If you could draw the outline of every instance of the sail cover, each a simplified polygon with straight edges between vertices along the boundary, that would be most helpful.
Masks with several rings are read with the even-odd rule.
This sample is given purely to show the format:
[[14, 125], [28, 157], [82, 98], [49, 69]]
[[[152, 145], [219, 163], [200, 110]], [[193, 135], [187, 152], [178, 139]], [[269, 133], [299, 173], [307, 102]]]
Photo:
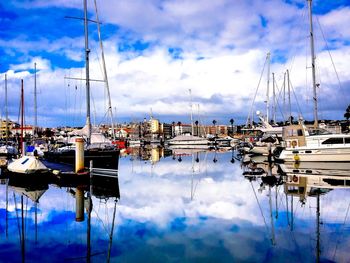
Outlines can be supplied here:
[[8, 169], [10, 172], [26, 174], [36, 173], [47, 172], [48, 168], [39, 160], [36, 157], [32, 156], [24, 156], [18, 159], [17, 159], [8, 165]]

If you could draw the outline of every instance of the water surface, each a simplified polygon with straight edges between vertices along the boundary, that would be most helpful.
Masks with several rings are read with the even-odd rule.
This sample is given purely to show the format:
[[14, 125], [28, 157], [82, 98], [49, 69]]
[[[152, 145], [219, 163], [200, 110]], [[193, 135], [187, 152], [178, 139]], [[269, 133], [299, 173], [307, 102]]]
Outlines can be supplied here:
[[[244, 177], [241, 162], [232, 158], [233, 152], [203, 152], [191, 154], [187, 152], [166, 152], [154, 150], [152, 151], [138, 151], [120, 158], [118, 183], [110, 183], [108, 188], [92, 188], [85, 186], [60, 187], [56, 185], [29, 187], [11, 186], [9, 181], [3, 178], [0, 188], [0, 262], [7, 262], [62, 262], [66, 261], [79, 262], [171, 262], [305, 262], [324, 261], [347, 262], [350, 229], [348, 215], [349, 210], [350, 192], [346, 185], [339, 187], [326, 186], [320, 191], [302, 191], [299, 186], [295, 191], [283, 183], [286, 177], [277, 176], [273, 181], [254, 176]], [[275, 165], [272, 174], [276, 172]]]

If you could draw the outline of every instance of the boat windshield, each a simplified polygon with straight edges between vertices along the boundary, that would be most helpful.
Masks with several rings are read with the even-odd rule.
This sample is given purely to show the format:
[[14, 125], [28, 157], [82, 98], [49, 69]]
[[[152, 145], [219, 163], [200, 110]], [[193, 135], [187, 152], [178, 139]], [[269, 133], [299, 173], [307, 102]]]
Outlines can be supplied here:
[[327, 130], [320, 128], [316, 128], [318, 129], [309, 129], [308, 131], [310, 135], [322, 135], [333, 134]]

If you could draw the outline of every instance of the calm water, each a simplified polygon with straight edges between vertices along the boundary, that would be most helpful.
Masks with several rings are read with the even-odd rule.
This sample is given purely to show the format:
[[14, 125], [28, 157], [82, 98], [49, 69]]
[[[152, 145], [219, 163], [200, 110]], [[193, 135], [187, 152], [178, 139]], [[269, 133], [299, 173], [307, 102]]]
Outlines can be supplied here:
[[[339, 183], [333, 180], [317, 181], [324, 188], [320, 191], [310, 186], [310, 178], [305, 184], [305, 178], [297, 178], [299, 185], [285, 185], [282, 180], [287, 181], [286, 177], [277, 177], [272, 180], [258, 177], [245, 178], [242, 174], [241, 164], [237, 159], [232, 164], [232, 152], [218, 153], [212, 152], [162, 157], [158, 160], [159, 151], [149, 151], [121, 157], [119, 169], [119, 186], [113, 182], [109, 184], [109, 189], [90, 189], [86, 187], [60, 187], [53, 185], [28, 188], [8, 185], [8, 180], [2, 180], [0, 187], [0, 262], [53, 262], [107, 262], [109, 258], [111, 262], [312, 262], [319, 261], [349, 262], [348, 248], [350, 243], [350, 232], [348, 215], [350, 202], [350, 192], [347, 187], [331, 186]], [[39, 200], [37, 206], [32, 200]], [[276, 165], [271, 172], [276, 173]]]

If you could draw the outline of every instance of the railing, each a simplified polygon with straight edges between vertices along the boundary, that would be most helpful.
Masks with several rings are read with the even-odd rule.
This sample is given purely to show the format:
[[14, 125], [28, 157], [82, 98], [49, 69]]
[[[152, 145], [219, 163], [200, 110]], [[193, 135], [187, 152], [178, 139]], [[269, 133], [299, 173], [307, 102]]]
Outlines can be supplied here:
[[90, 172], [90, 176], [96, 176], [109, 177], [113, 178], [118, 177], [118, 169], [112, 169], [98, 168], [94, 168], [93, 166], [93, 162], [91, 159], [90, 164], [90, 169], [89, 167]]

